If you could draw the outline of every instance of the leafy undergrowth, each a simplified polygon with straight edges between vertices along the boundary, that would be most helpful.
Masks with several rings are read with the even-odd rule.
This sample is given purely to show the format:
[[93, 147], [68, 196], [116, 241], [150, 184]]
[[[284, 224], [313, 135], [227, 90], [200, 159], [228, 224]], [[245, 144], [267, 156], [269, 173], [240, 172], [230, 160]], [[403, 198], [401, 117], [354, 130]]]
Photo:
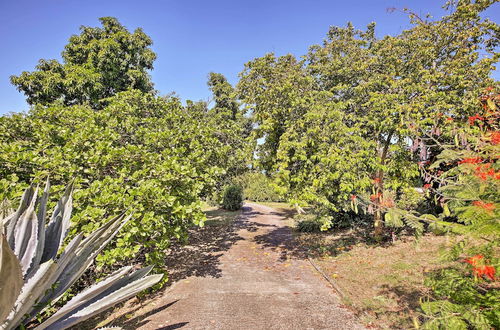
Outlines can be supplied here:
[[404, 236], [398, 239], [393, 244], [378, 245], [368, 239], [363, 229], [355, 230], [351, 229], [332, 234], [328, 233], [297, 233], [297, 240], [307, 248], [317, 263], [322, 269], [340, 288], [346, 296], [343, 299], [344, 304], [357, 313], [363, 323], [370, 327], [386, 329], [408, 329], [414, 327], [413, 318], [418, 318], [419, 299], [426, 294], [428, 289], [423, 284], [425, 276], [429, 272], [447, 266], [439, 260], [441, 248], [447, 244], [447, 238], [443, 236], [426, 235], [417, 240], [412, 236]]
[[240, 216], [242, 211], [229, 211], [204, 205], [203, 209], [207, 218], [204, 227], [192, 227], [189, 231], [189, 240], [187, 244], [173, 241], [170, 247], [165, 253], [165, 268], [168, 272], [169, 280], [164, 288], [157, 292], [136, 297], [93, 319], [81, 324], [79, 329], [90, 329], [108, 326], [118, 326], [124, 329], [135, 329], [143, 325], [145, 319], [160, 308], [168, 308], [168, 306], [162, 306], [157, 301], [172, 284], [191, 276], [209, 276], [216, 277], [220, 276], [219, 262], [220, 252], [229, 249], [239, 238], [231, 229], [236, 219]]

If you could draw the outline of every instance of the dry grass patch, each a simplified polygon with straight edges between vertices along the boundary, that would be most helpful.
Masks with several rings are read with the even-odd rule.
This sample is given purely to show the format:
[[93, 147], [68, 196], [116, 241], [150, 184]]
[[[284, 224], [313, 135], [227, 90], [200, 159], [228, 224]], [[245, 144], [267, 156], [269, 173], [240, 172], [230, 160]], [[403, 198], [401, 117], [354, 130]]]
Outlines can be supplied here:
[[297, 237], [301, 244], [308, 246], [310, 253], [321, 268], [340, 288], [345, 294], [344, 303], [356, 312], [364, 323], [368, 326], [385, 329], [406, 329], [413, 328], [413, 318], [418, 316], [419, 299], [427, 292], [427, 288], [423, 285], [425, 274], [436, 269], [446, 266], [439, 260], [440, 250], [447, 243], [447, 238], [443, 236], [427, 235], [417, 241], [411, 236], [406, 236], [392, 244], [388, 244], [384, 246], [376, 245], [360, 233], [352, 229], [335, 234], [325, 234], [321, 233], [309, 234], [298, 233]]

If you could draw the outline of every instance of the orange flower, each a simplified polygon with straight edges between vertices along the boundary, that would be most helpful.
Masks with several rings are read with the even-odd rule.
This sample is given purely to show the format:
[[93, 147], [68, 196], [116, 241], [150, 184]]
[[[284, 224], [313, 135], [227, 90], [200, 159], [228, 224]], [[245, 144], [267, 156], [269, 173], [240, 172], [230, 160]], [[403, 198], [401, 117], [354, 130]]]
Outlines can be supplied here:
[[495, 145], [496, 145], [500, 144], [500, 132], [496, 131], [494, 131], [493, 133], [492, 131], [491, 138], [491, 143]]
[[382, 196], [382, 193], [379, 192], [379, 193], [371, 195], [370, 198], [371, 201], [375, 201], [376, 200]]
[[486, 203], [482, 201], [474, 201], [472, 204], [477, 207], [487, 210], [489, 212], [491, 212], [496, 208], [494, 204], [492, 203]]
[[424, 184], [423, 188], [426, 189], [430, 189], [431, 188], [431, 184], [427, 183], [428, 184]]
[[354, 201], [357, 199], [357, 196], [353, 194], [351, 196], [351, 200]]
[[390, 208], [394, 206], [394, 201], [392, 199], [389, 199], [381, 201], [380, 205], [383, 207], [388, 208]]
[[489, 168], [491, 167], [491, 163], [487, 163], [487, 164], [477, 166], [475, 169], [475, 176], [479, 177], [480, 179], [484, 181], [488, 179], [488, 177], [497, 178], [497, 174], [495, 170], [493, 168]]
[[458, 164], [474, 164], [481, 163], [483, 161], [482, 159], [478, 157], [473, 157], [475, 158], [466, 158], [458, 162]]
[[484, 256], [479, 254], [472, 257], [465, 259], [465, 262], [468, 263], [474, 267], [476, 266], [483, 260]]
[[469, 118], [469, 124], [472, 125], [474, 124], [476, 120], [482, 121], [483, 119], [484, 121], [484, 117], [480, 116], [478, 115], [480, 114], [475, 114], [477, 115], [471, 116]]
[[373, 180], [373, 184], [377, 184], [381, 182], [381, 179], [380, 178], [376, 178]]

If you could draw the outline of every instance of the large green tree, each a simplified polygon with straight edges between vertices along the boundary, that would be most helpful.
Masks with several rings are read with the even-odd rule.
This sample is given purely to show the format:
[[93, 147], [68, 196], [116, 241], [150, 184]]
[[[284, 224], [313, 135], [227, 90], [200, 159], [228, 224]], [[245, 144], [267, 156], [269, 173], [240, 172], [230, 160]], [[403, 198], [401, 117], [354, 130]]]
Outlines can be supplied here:
[[29, 104], [40, 104], [47, 105], [55, 101], [61, 101], [64, 105], [87, 104], [100, 107], [99, 101], [122, 91], [133, 89], [149, 92], [154, 89], [148, 71], [152, 69], [156, 54], [151, 50], [152, 40], [140, 28], [131, 33], [113, 17], [104, 17], [99, 19], [103, 27], [92, 27], [82, 26], [80, 34], [71, 37], [62, 54], [63, 63], [53, 60], [40, 60], [35, 71], [29, 72], [25, 71], [18, 76], [11, 76], [11, 82], [26, 95]]
[[252, 123], [237, 99], [237, 93], [233, 86], [228, 82], [225, 76], [219, 73], [210, 72], [207, 84], [212, 93], [214, 105], [209, 109], [207, 108], [205, 123], [213, 128], [214, 136], [218, 139], [220, 143], [228, 148], [228, 153], [219, 160], [219, 164], [224, 168], [226, 173], [219, 183], [219, 191], [221, 186], [229, 183], [232, 179], [248, 170], [252, 160], [254, 144], [250, 137], [252, 130]]
[[34, 107], [27, 115], [18, 114], [0, 117], [0, 199], [18, 196], [24, 185], [12, 184], [18, 182], [26, 185], [32, 182], [41, 182], [49, 176], [55, 189], [63, 189], [64, 185], [74, 179], [76, 190], [74, 197], [75, 209], [71, 233], [90, 233], [105, 222], [108, 218], [126, 210], [133, 212], [134, 218], [121, 233], [116, 241], [99, 259], [108, 265], [138, 257], [145, 258], [146, 262], [162, 268], [162, 258], [172, 239], [185, 239], [190, 226], [202, 223], [204, 216], [200, 209], [200, 195], [216, 186], [226, 171], [224, 160], [233, 148], [221, 142], [213, 125], [206, 122], [206, 114], [198, 114], [184, 107], [179, 99], [172, 97], [161, 97], [135, 90], [119, 93], [108, 100], [108, 104], [98, 112], [87, 105], [64, 106], [59, 104]]
[[248, 63], [243, 71], [239, 87], [242, 98], [253, 113], [257, 126], [257, 137], [266, 139], [260, 147], [262, 163], [265, 169], [274, 173], [290, 198], [332, 210], [340, 210], [351, 194], [372, 194], [365, 201], [373, 212], [376, 234], [380, 236], [383, 226], [383, 208], [385, 189], [396, 190], [414, 184], [419, 174], [417, 162], [429, 160], [429, 147], [425, 145], [418, 146], [416, 155], [409, 146], [413, 137], [412, 129], [432, 130], [435, 115], [439, 113], [462, 118], [472, 113], [480, 90], [493, 82], [489, 76], [498, 57], [493, 48], [498, 44], [498, 25], [481, 18], [481, 12], [492, 5], [494, 1], [460, 1], [448, 4], [455, 6], [449, 15], [439, 20], [424, 20], [410, 12], [413, 27], [396, 36], [387, 36], [381, 39], [375, 39], [375, 25], [371, 23], [365, 31], [356, 30], [350, 23], [346, 28], [332, 27], [322, 45], [313, 46], [301, 62], [289, 55], [277, 58], [271, 54]]

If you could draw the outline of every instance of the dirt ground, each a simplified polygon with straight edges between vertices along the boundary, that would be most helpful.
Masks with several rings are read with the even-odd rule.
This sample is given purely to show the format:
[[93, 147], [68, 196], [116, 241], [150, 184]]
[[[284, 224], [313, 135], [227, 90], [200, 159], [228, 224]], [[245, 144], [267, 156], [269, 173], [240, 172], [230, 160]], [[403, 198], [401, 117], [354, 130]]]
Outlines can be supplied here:
[[286, 214], [269, 207], [246, 202], [241, 216], [235, 221], [227, 224], [222, 232], [220, 227], [212, 231], [213, 236], [203, 238], [194, 236], [189, 245], [172, 250], [166, 257], [166, 264], [177, 264], [172, 269], [171, 279], [174, 284], [155, 297], [141, 302], [131, 301], [110, 315], [104, 323], [108, 326], [119, 326], [129, 329], [334, 329], [360, 329], [364, 328], [352, 313], [341, 305], [340, 299], [330, 285], [312, 266], [306, 257], [306, 253], [295, 244], [290, 221]]
[[414, 318], [418, 319], [420, 299], [426, 295], [428, 289], [424, 284], [425, 275], [435, 270], [447, 266], [444, 262], [440, 260], [440, 249], [448, 244], [448, 238], [444, 236], [426, 235], [417, 240], [412, 236], [399, 237], [394, 243], [379, 245], [369, 244], [361, 233], [356, 233], [352, 230], [347, 230], [334, 233], [319, 233], [311, 234], [297, 233], [297, 239], [302, 247], [315, 256], [314, 260], [320, 267], [336, 284], [345, 295], [342, 300], [344, 304], [356, 312], [362, 322], [369, 327], [384, 329], [407, 329], [414, 328]]

